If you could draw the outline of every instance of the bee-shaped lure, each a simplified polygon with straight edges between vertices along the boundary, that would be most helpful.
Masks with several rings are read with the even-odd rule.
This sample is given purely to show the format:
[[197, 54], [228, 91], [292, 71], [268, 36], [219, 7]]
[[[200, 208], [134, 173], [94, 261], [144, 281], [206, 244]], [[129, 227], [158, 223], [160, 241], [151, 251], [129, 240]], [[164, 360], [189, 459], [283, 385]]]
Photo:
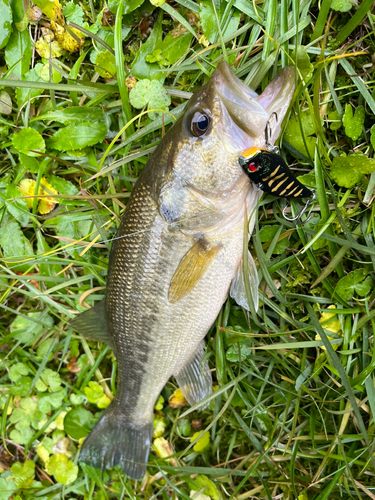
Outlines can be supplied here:
[[245, 173], [253, 183], [257, 185], [262, 190], [272, 195], [286, 198], [290, 197], [294, 198], [307, 197], [309, 198], [305, 206], [295, 218], [289, 218], [285, 216], [285, 207], [282, 214], [286, 220], [298, 223], [303, 214], [315, 199], [315, 192], [309, 189], [296, 179], [283, 159], [278, 153], [278, 148], [267, 144], [268, 149], [260, 149], [256, 147], [252, 147], [245, 151], [239, 158], [239, 163]]

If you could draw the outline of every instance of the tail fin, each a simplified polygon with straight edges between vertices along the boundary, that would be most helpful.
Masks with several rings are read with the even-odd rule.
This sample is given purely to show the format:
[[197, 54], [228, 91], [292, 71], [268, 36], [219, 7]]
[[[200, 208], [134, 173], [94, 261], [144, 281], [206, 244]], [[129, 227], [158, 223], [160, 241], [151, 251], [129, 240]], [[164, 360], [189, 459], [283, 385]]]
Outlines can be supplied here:
[[140, 424], [131, 421], [121, 413], [119, 413], [117, 408], [112, 404], [108, 408], [88, 437], [86, 439], [80, 451], [79, 461], [83, 462], [95, 468], [105, 469], [119, 465], [126, 474], [133, 479], [141, 479], [145, 474], [150, 447], [153, 429], [153, 422]]

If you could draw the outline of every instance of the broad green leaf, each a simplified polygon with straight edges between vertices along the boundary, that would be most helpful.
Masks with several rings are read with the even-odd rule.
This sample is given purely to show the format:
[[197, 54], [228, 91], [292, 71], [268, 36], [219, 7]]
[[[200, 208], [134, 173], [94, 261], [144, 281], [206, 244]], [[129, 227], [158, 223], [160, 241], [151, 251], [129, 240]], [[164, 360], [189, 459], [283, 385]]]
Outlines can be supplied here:
[[11, 381], [16, 382], [29, 373], [29, 369], [27, 367], [24, 363], [18, 362], [10, 367], [9, 372], [9, 377]]
[[63, 7], [63, 13], [65, 17], [66, 21], [70, 21], [82, 26], [83, 22], [84, 13], [81, 6], [76, 4], [72, 1], [66, 3]]
[[375, 159], [371, 159], [364, 155], [360, 154], [356, 155], [334, 157], [330, 170], [333, 180], [340, 186], [348, 188], [354, 187], [355, 185], [359, 183], [362, 177], [375, 171]]
[[18, 488], [32, 488], [33, 482], [35, 475], [35, 463], [31, 460], [27, 460], [22, 464], [17, 462], [12, 465], [11, 470], [13, 479], [15, 483]]
[[115, 56], [108, 51], [100, 52], [97, 56], [95, 60], [95, 71], [97, 71], [102, 78], [108, 79], [113, 78], [117, 73], [115, 61]]
[[333, 10], [341, 12], [348, 12], [352, 8], [355, 3], [356, 7], [358, 5], [356, 1], [350, 0], [332, 0], [331, 7]]
[[39, 168], [39, 164], [36, 158], [27, 155], [22, 153], [19, 154], [19, 159], [22, 166], [31, 173], [38, 173]]
[[78, 466], [71, 461], [69, 461], [67, 456], [63, 454], [52, 455], [47, 465], [47, 472], [54, 475], [57, 481], [65, 485], [73, 483], [77, 479], [78, 473]]
[[74, 439], [80, 439], [89, 435], [94, 426], [96, 422], [92, 414], [88, 411], [81, 407], [77, 407], [67, 413], [64, 418], [64, 429], [66, 433]]
[[136, 56], [132, 65], [132, 75], [138, 79], [143, 79], [145, 78], [163, 81], [165, 77], [164, 73], [154, 70], [159, 70], [158, 64], [146, 62], [146, 57], [152, 54], [157, 49], [161, 49], [162, 43], [162, 18], [163, 12], [161, 9], [160, 12], [152, 30], [146, 42], [142, 44], [136, 55]]
[[149, 100], [149, 91], [151, 83], [149, 79], [144, 79], [137, 82], [134, 88], [132, 88], [129, 94], [129, 100], [132, 106], [137, 109], [141, 109], [147, 105]]
[[[214, 43], [219, 34], [217, 24], [215, 13], [212, 2], [212, 0], [202, 0], [200, 3], [200, 13], [199, 11], [200, 22], [205, 36], [209, 41], [210, 43]], [[223, 37], [228, 37], [238, 29], [240, 18], [240, 12], [236, 10], [232, 11], [230, 19], [228, 24], [226, 24], [226, 28], [223, 33]], [[216, 11], [219, 21], [223, 22], [223, 17], [227, 3], [225, 0], [220, 0], [215, 2]]]
[[1, 114], [10, 115], [12, 112], [12, 100], [9, 94], [6, 90], [2, 90], [0, 93], [0, 112]]
[[345, 128], [345, 134], [353, 140], [357, 140], [361, 136], [365, 117], [365, 113], [363, 105], [359, 105], [356, 109], [353, 116], [353, 110], [351, 104], [346, 104], [345, 111], [343, 118], [343, 124]]
[[6, 46], [11, 35], [12, 27], [11, 28], [12, 22], [12, 12], [9, 6], [8, 0], [0, 0], [0, 49]]
[[49, 182], [57, 192], [64, 194], [71, 195], [77, 194], [79, 191], [77, 187], [69, 181], [61, 177], [55, 176], [53, 175], [48, 177]]
[[[26, 376], [27, 377], [22, 377], [16, 384], [10, 387], [10, 391], [12, 395], [24, 397], [28, 394], [29, 394], [31, 388], [32, 380], [30, 377]], [[25, 441], [29, 440], [25, 437]]]
[[28, 239], [24, 236], [18, 223], [13, 220], [9, 217], [3, 217], [2, 226], [0, 229], [0, 245], [2, 248], [4, 257], [7, 259], [7, 265], [14, 271], [25, 272], [30, 268], [30, 264], [26, 262], [24, 263], [14, 263], [10, 260], [12, 257], [16, 257], [13, 261], [22, 261], [30, 257], [34, 256], [33, 248]]
[[65, 124], [69, 124], [87, 122], [99, 122], [97, 121], [104, 122], [105, 120], [103, 109], [98, 107], [90, 107], [72, 106], [74, 107], [61, 108], [51, 111], [38, 117], [38, 120], [52, 121], [56, 121]]
[[107, 134], [107, 128], [105, 124], [99, 122], [95, 123], [89, 122], [83, 122], [80, 124], [72, 124], [58, 130], [48, 142], [48, 146], [59, 151], [70, 150], [79, 150], [103, 141]]
[[0, 478], [0, 500], [7, 500], [16, 492], [17, 488], [14, 482], [10, 476], [6, 477], [8, 478]]
[[[277, 232], [279, 228], [279, 226], [275, 225], [265, 225], [261, 230], [259, 234], [260, 235], [260, 239], [262, 243], [266, 242], [271, 241]], [[279, 254], [283, 253], [288, 246], [289, 244], [288, 238], [284, 238], [276, 244], [273, 253], [278, 255]]]
[[371, 128], [371, 137], [370, 139], [372, 147], [375, 149], [375, 126], [374, 124]]
[[308, 157], [310, 153], [310, 157], [314, 158], [314, 153], [316, 140], [315, 137], [308, 137], [315, 132], [313, 122], [313, 118], [309, 112], [304, 111], [300, 113], [302, 128], [304, 134], [308, 152], [306, 150], [302, 135], [299, 121], [297, 116], [291, 117], [288, 122], [283, 136], [286, 141], [297, 150], [307, 157]]
[[[208, 447], [210, 442], [210, 435], [207, 431], [195, 444], [192, 449], [197, 452], [201, 452], [202, 451]], [[193, 434], [194, 435], [190, 438], [190, 442], [192, 442], [204, 432], [200, 431]]]
[[292, 59], [296, 62], [297, 68], [302, 77], [305, 82], [311, 77], [313, 69], [314, 68], [310, 61], [309, 55], [308, 55], [306, 47], [299, 45], [296, 53], [296, 50], [294, 50], [291, 55]]
[[[123, 12], [124, 14], [128, 14], [134, 11], [135, 10], [144, 3], [145, 0], [126, 0], [123, 4]], [[109, 10], [114, 13], [117, 13], [117, 9], [120, 2], [120, 0], [109, 0], [108, 5]]]
[[243, 360], [250, 356], [251, 352], [247, 345], [242, 343], [237, 343], [231, 346], [230, 346], [226, 353], [226, 358], [228, 361], [238, 363], [240, 359]]
[[90, 381], [87, 387], [84, 388], [84, 392], [89, 402], [96, 404], [100, 408], [106, 408], [110, 403], [110, 399], [104, 394], [103, 389], [101, 385], [94, 381]]
[[[50, 348], [52, 343], [54, 344], [55, 343], [54, 339], [47, 339], [44, 341], [38, 346], [37, 351], [37, 356], [40, 358], [44, 358], [45, 354], [46, 355]], [[49, 360], [53, 359], [53, 352], [51, 352], [49, 356]]]
[[175, 63], [179, 59], [186, 53], [188, 49], [193, 36], [191, 33], [186, 33], [174, 38], [170, 32], [164, 39], [162, 43], [162, 47], [161, 51], [162, 59], [160, 64], [165, 66], [169, 66]]
[[16, 24], [21, 23], [25, 16], [25, 12], [24, 7], [23, 0], [9, 0], [9, 5], [11, 8], [13, 16], [13, 22]]
[[58, 23], [61, 26], [63, 26], [65, 22], [64, 17], [62, 13], [62, 6], [58, 0], [34, 0], [34, 4], [38, 6], [47, 17], [51, 20]]
[[[29, 312], [26, 317], [21, 316], [17, 316], [13, 321], [10, 326], [11, 332], [15, 334], [14, 338], [21, 341], [24, 345], [29, 343], [46, 329], [52, 327], [53, 323], [52, 317], [44, 312]], [[42, 324], [38, 322], [33, 321], [33, 319], [40, 321]]]
[[328, 114], [328, 120], [331, 122], [330, 127], [331, 130], [338, 130], [342, 125], [342, 121], [339, 113], [336, 109]]
[[211, 480], [205, 475], [198, 475], [194, 480], [197, 484], [199, 487], [199, 489], [205, 488], [203, 492], [204, 494], [209, 496], [212, 500], [220, 500], [221, 497], [219, 492], [216, 487], [214, 482]]
[[[37, 382], [42, 381], [45, 386], [46, 391], [48, 386], [50, 388], [52, 392], [54, 392], [58, 391], [61, 385], [61, 379], [60, 375], [56, 372], [48, 368], [47, 368], [42, 371], [39, 381]], [[37, 388], [39, 389], [37, 390], [43, 390], [41, 389]]]
[[185, 437], [189, 436], [191, 431], [191, 426], [190, 422], [188, 418], [184, 418], [182, 419], [178, 419], [177, 422], [177, 426], [180, 433]]
[[19, 132], [15, 133], [12, 137], [12, 142], [14, 147], [20, 152], [25, 154], [29, 156], [38, 156], [38, 153], [34, 153], [33, 151], [45, 151], [45, 142], [43, 138], [40, 133], [33, 129], [29, 127], [24, 128]]
[[52, 407], [56, 409], [60, 407], [64, 399], [65, 395], [65, 390], [60, 389], [58, 392], [51, 394], [46, 395], [39, 399], [38, 404], [38, 408], [45, 413], [49, 413], [50, 412]]
[[[49, 59], [49, 57], [56, 58], [61, 57], [64, 53], [63, 49], [59, 42], [55, 40], [51, 41], [48, 40], [44, 37], [40, 37], [35, 44], [35, 48], [40, 57], [44, 59]], [[42, 79], [42, 75], [40, 71], [40, 76]], [[43, 80], [46, 81], [44, 77]]]
[[[137, 82], [134, 88], [130, 90], [129, 98], [130, 102], [135, 108], [140, 109], [148, 104], [148, 109], [167, 109], [171, 102], [171, 98], [159, 81], [145, 79]], [[150, 113], [150, 118], [155, 120], [157, 113]]]
[[366, 296], [370, 291], [372, 287], [372, 280], [370, 276], [366, 278], [368, 272], [364, 269], [358, 269], [351, 272], [346, 276], [340, 279], [335, 288], [335, 291], [345, 300], [350, 300], [356, 291], [360, 296]]
[[12, 184], [9, 184], [6, 189], [5, 192], [6, 206], [8, 211], [20, 224], [23, 227], [27, 225], [30, 219], [30, 215], [28, 207], [26, 201], [21, 197], [23, 196], [21, 192], [17, 187]]
[[152, 63], [159, 62], [161, 61], [163, 57], [162, 54], [162, 50], [159, 48], [158, 48], [154, 50], [152, 54], [147, 55], [145, 58], [146, 62]]
[[26, 74], [29, 69], [32, 55], [32, 43], [28, 29], [20, 33], [16, 28], [11, 35], [5, 50], [5, 58], [8, 68], [13, 67], [12, 73], [20, 78]]
[[303, 184], [308, 187], [315, 188], [316, 188], [316, 180], [315, 175], [313, 171], [312, 171], [307, 174], [301, 175], [303, 176], [298, 176], [297, 179]]
[[[128, 0], [123, 4], [124, 6], [124, 14], [128, 14], [128, 13], [132, 12], [144, 3], [144, 0]], [[116, 10], [112, 10], [111, 8], [110, 9], [112, 12], [116, 12]], [[117, 3], [117, 7], [119, 3], [119, 1], [118, 0]]]

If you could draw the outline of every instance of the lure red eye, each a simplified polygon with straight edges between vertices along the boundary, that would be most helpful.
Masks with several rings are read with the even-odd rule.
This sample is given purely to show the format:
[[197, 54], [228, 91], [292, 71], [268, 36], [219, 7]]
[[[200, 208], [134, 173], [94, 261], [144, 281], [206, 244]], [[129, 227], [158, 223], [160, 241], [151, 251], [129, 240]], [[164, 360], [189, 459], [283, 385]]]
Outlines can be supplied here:
[[248, 166], [248, 170], [252, 172], [256, 172], [254, 171], [258, 170], [258, 164], [254, 162], [251, 162]]

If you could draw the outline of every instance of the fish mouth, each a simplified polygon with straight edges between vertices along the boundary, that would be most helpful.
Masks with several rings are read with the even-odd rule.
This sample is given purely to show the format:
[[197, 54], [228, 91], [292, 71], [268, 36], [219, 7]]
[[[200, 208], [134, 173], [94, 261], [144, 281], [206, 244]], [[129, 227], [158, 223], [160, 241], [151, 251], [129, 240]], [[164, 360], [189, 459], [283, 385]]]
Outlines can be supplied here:
[[281, 123], [287, 111], [293, 95], [295, 86], [295, 72], [294, 67], [286, 67], [273, 79], [260, 96], [254, 91], [245, 85], [240, 79], [235, 76], [227, 62], [221, 61], [214, 72], [213, 77], [216, 90], [223, 104], [223, 118], [219, 133], [227, 147], [234, 151], [242, 151], [253, 146], [261, 148], [265, 148], [265, 129], [269, 121], [272, 134], [268, 141], [272, 144], [276, 141], [280, 133]]

